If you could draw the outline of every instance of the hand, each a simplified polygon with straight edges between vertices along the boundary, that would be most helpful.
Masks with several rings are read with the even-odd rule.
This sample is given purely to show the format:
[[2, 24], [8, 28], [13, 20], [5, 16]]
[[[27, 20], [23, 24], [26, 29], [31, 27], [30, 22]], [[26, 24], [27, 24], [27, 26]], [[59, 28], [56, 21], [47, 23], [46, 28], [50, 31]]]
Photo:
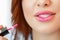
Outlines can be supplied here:
[[[9, 40], [7, 39], [2, 36], [0, 36], [0, 40]], [[0, 24], [0, 31], [3, 27], [2, 24], [1, 26]]]
[[9, 40], [5, 38], [1, 36], [0, 36], [0, 40]]

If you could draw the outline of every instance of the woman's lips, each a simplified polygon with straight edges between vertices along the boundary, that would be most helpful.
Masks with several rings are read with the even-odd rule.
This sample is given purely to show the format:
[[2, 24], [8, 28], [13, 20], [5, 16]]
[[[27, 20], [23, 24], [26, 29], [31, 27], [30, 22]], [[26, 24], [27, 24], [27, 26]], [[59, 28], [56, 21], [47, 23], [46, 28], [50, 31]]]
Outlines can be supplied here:
[[44, 11], [40, 12], [40, 11], [35, 14], [36, 19], [42, 22], [45, 22], [50, 20], [53, 19], [56, 13], [49, 11]]

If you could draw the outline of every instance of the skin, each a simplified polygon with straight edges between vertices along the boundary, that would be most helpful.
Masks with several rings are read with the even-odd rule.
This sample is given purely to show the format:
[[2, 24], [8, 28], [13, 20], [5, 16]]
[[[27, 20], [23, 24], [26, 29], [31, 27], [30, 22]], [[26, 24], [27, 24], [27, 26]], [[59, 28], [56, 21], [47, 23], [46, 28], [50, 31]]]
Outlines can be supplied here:
[[[27, 22], [33, 30], [32, 31], [33, 36], [32, 34], [33, 37], [33, 40], [59, 40], [60, 34], [59, 35], [60, 31], [60, 0], [22, 0], [22, 5], [25, 18]], [[46, 10], [51, 11], [56, 13], [55, 17], [53, 17], [55, 18], [47, 22], [41, 22], [37, 20], [36, 19], [34, 15], [37, 13], [35, 12], [41, 11], [45, 11]], [[0, 35], [0, 40], [7, 40], [7, 39], [1, 36]], [[1, 26], [0, 24], [0, 31], [3, 27], [2, 24]], [[48, 5], [45, 5], [46, 4]], [[28, 10], [27, 11], [27, 9], [28, 9]]]
[[[54, 40], [59, 40], [60, 35], [59, 37], [60, 33], [59, 35], [60, 31], [60, 0], [22, 0], [22, 6], [24, 14], [24, 16], [27, 22], [30, 26], [32, 28], [33, 40], [45, 40], [43, 39], [49, 40], [47, 39]], [[50, 11], [56, 13], [55, 17], [51, 20], [46, 22], [41, 22], [37, 20], [36, 19], [34, 15], [37, 14], [35, 13], [39, 11]], [[46, 4], [48, 5], [45, 5]], [[27, 9], [28, 9], [28, 10], [27, 11]]]
[[[9, 40], [7, 39], [2, 36], [0, 36], [0, 40]], [[0, 24], [0, 31], [3, 27], [2, 24], [1, 26]]]

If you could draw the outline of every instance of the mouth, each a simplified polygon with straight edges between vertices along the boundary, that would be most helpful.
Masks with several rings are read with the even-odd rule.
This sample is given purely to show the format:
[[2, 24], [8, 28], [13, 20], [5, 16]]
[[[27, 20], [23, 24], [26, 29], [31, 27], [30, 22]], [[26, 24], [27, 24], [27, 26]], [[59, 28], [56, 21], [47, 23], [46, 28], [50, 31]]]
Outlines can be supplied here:
[[42, 11], [40, 12], [41, 11], [38, 12], [34, 15], [38, 21], [44, 22], [49, 21], [54, 18], [54, 17], [56, 14], [56, 13], [49, 11]]

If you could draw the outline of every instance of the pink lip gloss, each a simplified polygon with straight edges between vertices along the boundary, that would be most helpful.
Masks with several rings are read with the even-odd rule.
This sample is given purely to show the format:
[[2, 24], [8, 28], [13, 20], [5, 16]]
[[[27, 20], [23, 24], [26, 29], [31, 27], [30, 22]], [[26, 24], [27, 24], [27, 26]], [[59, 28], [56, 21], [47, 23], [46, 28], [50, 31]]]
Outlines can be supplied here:
[[41, 11], [37, 12], [35, 16], [37, 20], [41, 22], [45, 22], [50, 20], [53, 19], [56, 13], [49, 11], [42, 11], [40, 12]]
[[8, 34], [10, 32], [8, 31], [15, 28], [19, 25], [17, 24], [14, 25], [10, 28], [6, 29], [8, 28], [6, 27], [1, 30], [0, 31], [0, 36], [4, 36]]

